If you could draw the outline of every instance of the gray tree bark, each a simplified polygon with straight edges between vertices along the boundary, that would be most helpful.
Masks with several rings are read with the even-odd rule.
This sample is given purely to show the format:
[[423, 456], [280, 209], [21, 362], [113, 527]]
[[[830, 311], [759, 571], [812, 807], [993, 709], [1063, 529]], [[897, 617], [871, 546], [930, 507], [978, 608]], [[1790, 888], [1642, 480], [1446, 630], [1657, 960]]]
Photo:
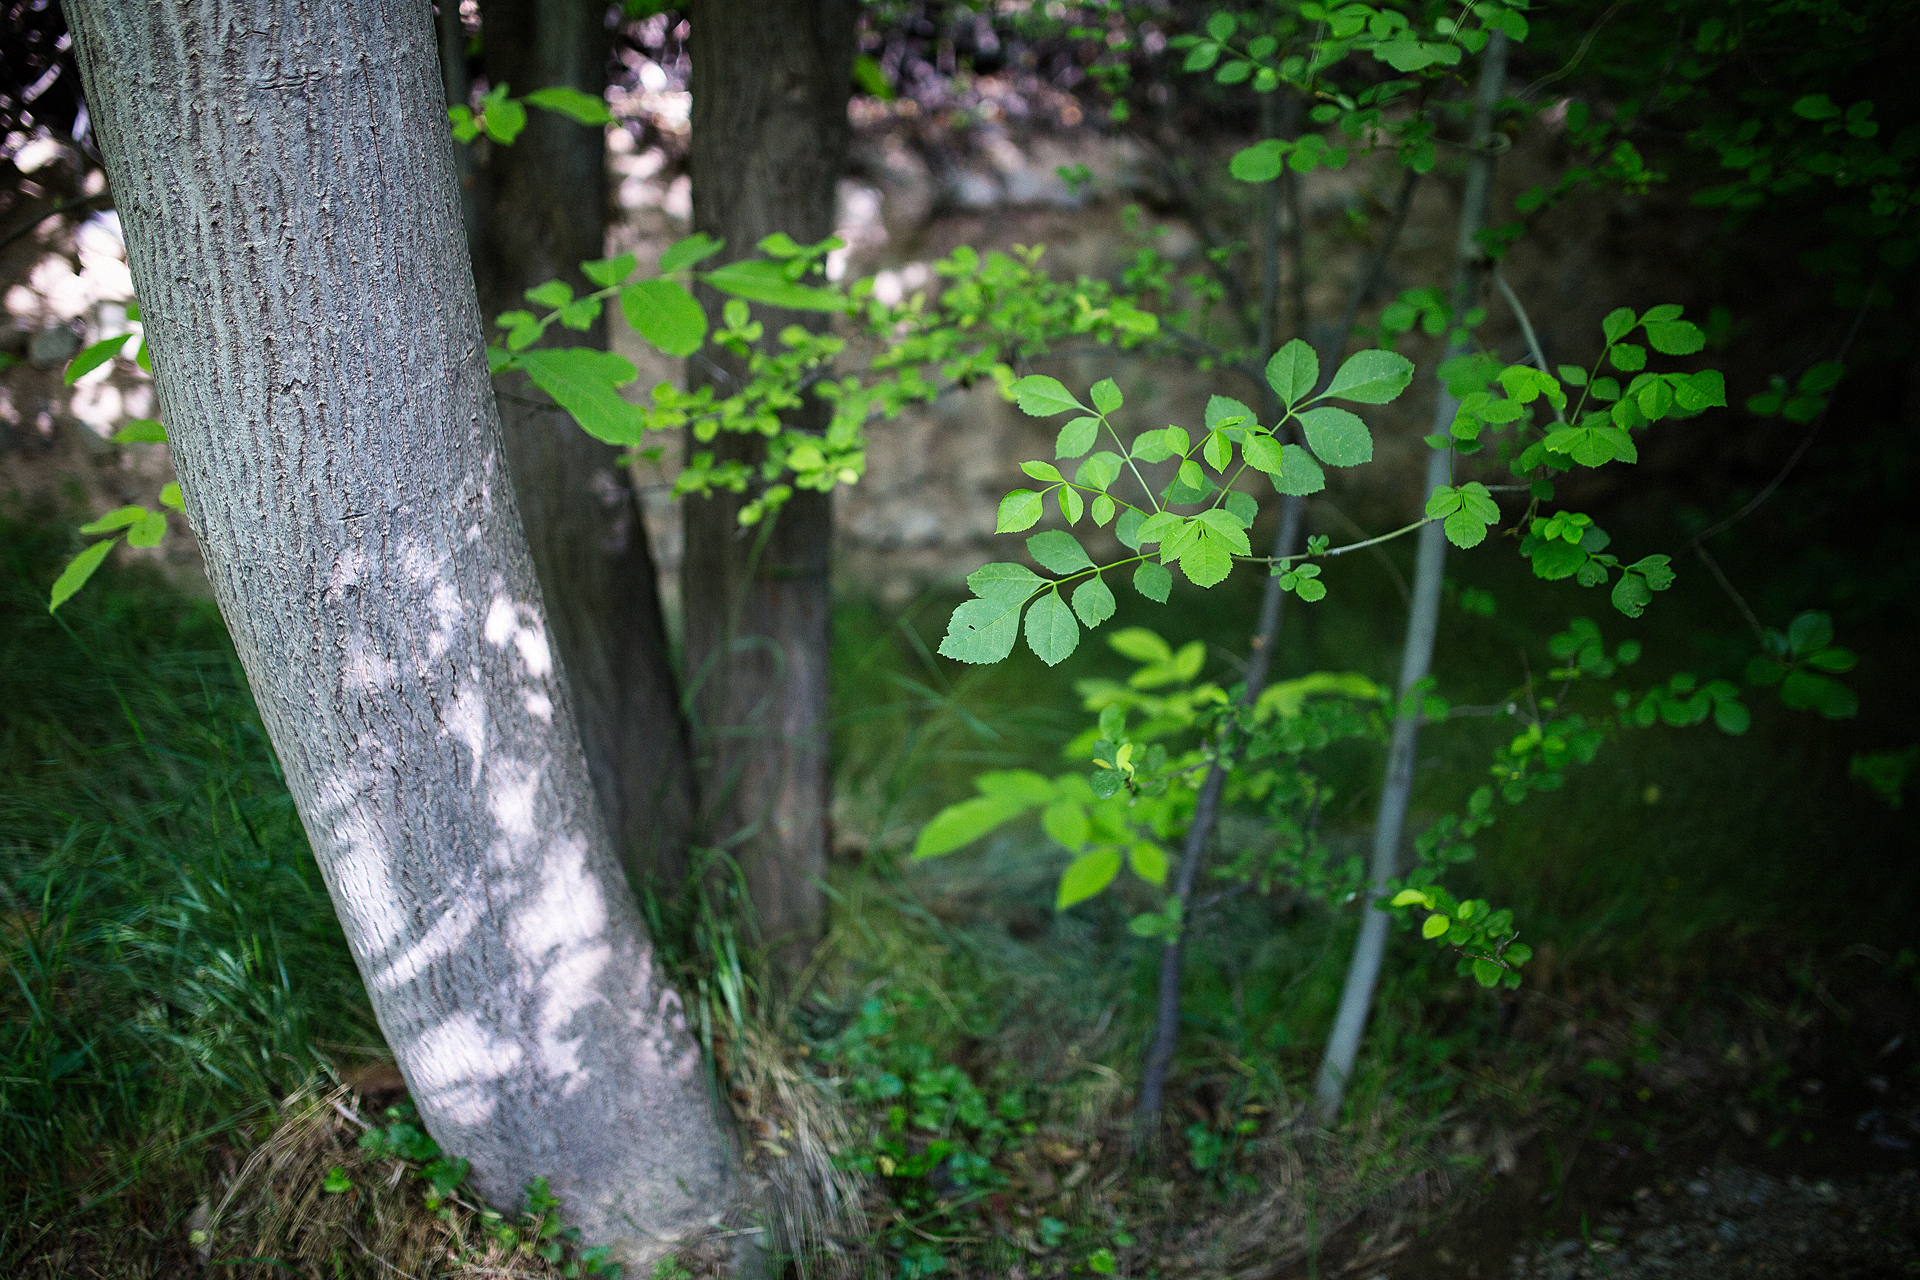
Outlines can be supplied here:
[[68, 0], [80, 68], [122, 220], [176, 465], [212, 583], [383, 1030], [429, 1131], [448, 1152], [469, 1159], [479, 1192], [513, 1206], [528, 1178], [545, 1175], [584, 1234], [644, 1258], [718, 1209], [729, 1167], [679, 998], [665, 985], [600, 818], [510, 485], [463, 236], [428, 6], [415, 0], [124, 3]]
[[[1411, 603], [1396, 694], [1397, 706], [1371, 848], [1369, 898], [1316, 1084], [1316, 1112], [1323, 1125], [1337, 1120], [1372, 1004], [1388, 938], [1389, 915], [1370, 903], [1384, 896], [1387, 883], [1400, 872], [1400, 854], [1415, 769], [1420, 712], [1404, 707], [1409, 692], [1429, 673], [1436, 639], [1446, 545], [1442, 524], [1434, 522], [1419, 530]], [[1486, 221], [1495, 154], [1489, 148], [1495, 106], [1504, 91], [1507, 35], [1493, 33], [1482, 57], [1470, 132], [1471, 160], [1464, 185], [1451, 284], [1451, 301], [1456, 319], [1472, 306], [1485, 257], [1477, 238]], [[1451, 447], [1430, 453], [1421, 503], [1451, 477]], [[1442, 381], [1437, 389], [1433, 431], [1446, 437], [1459, 406]], [[1443, 357], [1443, 364], [1466, 353], [1467, 345], [1450, 343]]]
[[[637, 503], [615, 449], [591, 438], [521, 374], [504, 375], [497, 386], [509, 468], [603, 815], [636, 885], [671, 894], [683, 882], [696, 809], [691, 754], [658, 595], [657, 575]], [[546, 111], [533, 110], [513, 147], [492, 146], [484, 164], [476, 166], [471, 250], [483, 317], [526, 306], [524, 290], [558, 277], [583, 293], [595, 288], [579, 274], [579, 262], [604, 257], [607, 221], [604, 133]], [[485, 0], [481, 7], [486, 72], [518, 93], [564, 85], [597, 97], [605, 91], [608, 48], [604, 5], [587, 0]], [[582, 334], [554, 325], [548, 343], [607, 346], [605, 322]]]
[[[741, 863], [760, 931], [783, 970], [797, 970], [822, 932], [827, 845], [830, 498], [801, 491], [786, 505], [770, 533], [742, 529], [735, 518], [744, 498], [727, 495], [686, 501], [683, 576], [686, 670], [703, 768], [702, 798], [712, 837]], [[753, 255], [758, 240], [780, 230], [802, 243], [815, 243], [833, 231], [835, 191], [851, 137], [847, 114], [858, 0], [701, 0], [691, 9], [692, 111], [691, 169], [695, 229], [728, 241], [723, 260]], [[745, 368], [724, 358], [692, 368], [692, 377], [729, 390]], [[760, 439], [725, 433], [710, 446], [719, 456], [758, 459]], [[763, 316], [769, 336], [791, 323], [818, 325], [820, 318], [774, 313]], [[801, 427], [825, 427], [823, 407], [814, 403], [796, 414]]]

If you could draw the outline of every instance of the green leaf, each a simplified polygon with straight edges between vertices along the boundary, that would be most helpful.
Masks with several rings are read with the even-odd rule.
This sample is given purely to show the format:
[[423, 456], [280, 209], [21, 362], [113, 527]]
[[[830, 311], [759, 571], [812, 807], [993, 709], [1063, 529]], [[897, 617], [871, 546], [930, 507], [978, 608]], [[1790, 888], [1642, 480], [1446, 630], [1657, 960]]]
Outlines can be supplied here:
[[1084, 582], [1074, 591], [1071, 600], [1073, 610], [1081, 622], [1090, 630], [1096, 628], [1113, 616], [1116, 610], [1116, 602], [1112, 592], [1100, 576], [1096, 575]]
[[966, 578], [968, 587], [980, 598], [1024, 600], [1048, 581], [1019, 563], [1001, 562], [984, 565]]
[[1411, 382], [1414, 370], [1412, 361], [1397, 353], [1374, 349], [1356, 353], [1342, 364], [1325, 394], [1330, 397], [1368, 404], [1388, 403], [1398, 397]]
[[146, 513], [141, 521], [130, 528], [127, 537], [129, 545], [137, 547], [150, 547], [159, 545], [167, 530], [167, 522], [163, 511], [152, 511]]
[[1215, 507], [1198, 512], [1194, 519], [1203, 524], [1227, 545], [1233, 553], [1244, 556], [1251, 555], [1251, 548], [1245, 527], [1227, 511]]
[[[1786, 634], [1790, 652], [1796, 656], [1803, 656], [1826, 648], [1833, 641], [1834, 631], [1830, 615], [1819, 611], [1804, 611], [1793, 619]], [[82, 532], [93, 532], [92, 528], [83, 528]]]
[[1010, 492], [1002, 500], [998, 509], [995, 533], [1013, 533], [1022, 531], [1037, 523], [1043, 512], [1041, 495], [1034, 491], [1021, 489]]
[[1242, 182], [1258, 184], [1268, 182], [1278, 177], [1283, 170], [1286, 153], [1292, 144], [1276, 139], [1268, 139], [1237, 151], [1230, 159], [1229, 170], [1232, 177]]
[[604, 125], [611, 122], [612, 117], [604, 100], [564, 86], [554, 86], [536, 90], [526, 95], [524, 101], [533, 106], [562, 115], [584, 125]]
[[165, 443], [166, 437], [163, 426], [157, 419], [134, 419], [123, 425], [111, 438], [114, 443]]
[[983, 795], [1018, 799], [1029, 805], [1048, 803], [1054, 796], [1057, 788], [1043, 775], [1030, 769], [993, 770], [975, 776], [974, 785]]
[[1493, 988], [1500, 983], [1505, 973], [1504, 967], [1496, 961], [1482, 957], [1476, 957], [1472, 963], [1472, 972], [1476, 982], [1484, 988]]
[[1413, 905], [1431, 906], [1432, 902], [1430, 895], [1420, 889], [1406, 888], [1401, 890], [1394, 896], [1389, 905], [1395, 907], [1403, 907]]
[[879, 62], [870, 55], [865, 53], [855, 56], [852, 72], [854, 84], [865, 95], [885, 101], [892, 101], [896, 95]]
[[134, 335], [124, 334], [94, 343], [83, 350], [71, 360], [64, 375], [64, 384], [71, 386], [81, 377], [111, 360], [123, 350]]
[[1373, 458], [1373, 444], [1369, 430], [1358, 416], [1347, 410], [1331, 406], [1324, 406], [1299, 414], [1307, 442], [1316, 456], [1328, 465], [1346, 467], [1364, 464]]
[[1303, 340], [1297, 338], [1290, 341], [1269, 359], [1265, 372], [1267, 381], [1282, 403], [1289, 408], [1312, 393], [1319, 379], [1319, 362], [1313, 348]]
[[1063, 483], [1054, 491], [1062, 517], [1068, 525], [1076, 524], [1084, 511], [1084, 499], [1078, 491], [1069, 485]]
[[1069, 851], [1077, 853], [1085, 846], [1090, 835], [1090, 824], [1085, 806], [1073, 800], [1063, 799], [1050, 804], [1042, 811], [1041, 824], [1046, 834]]
[[686, 288], [677, 282], [665, 279], [652, 279], [625, 286], [620, 293], [621, 306], [628, 323], [641, 338], [667, 355], [678, 357], [690, 355], [704, 343], [709, 328], [704, 311]]
[[1072, 653], [1079, 643], [1079, 629], [1068, 606], [1055, 590], [1040, 596], [1028, 611], [1025, 626], [1025, 634], [1029, 647], [1048, 666], [1056, 665]]
[[1041, 566], [1058, 574], [1071, 574], [1092, 568], [1094, 564], [1071, 533], [1055, 530], [1034, 535], [1026, 540], [1029, 553]]
[[1056, 440], [1056, 458], [1078, 458], [1091, 449], [1097, 438], [1100, 420], [1090, 416], [1082, 416], [1070, 420], [1060, 431]]
[[1205, 494], [1206, 490], [1206, 482], [1198, 462], [1188, 458], [1180, 464], [1177, 474], [1177, 486], [1194, 494]]
[[1224, 432], [1216, 431], [1208, 435], [1202, 451], [1206, 463], [1218, 473], [1224, 474], [1232, 464], [1232, 444]]
[[1610, 312], [1601, 323], [1604, 339], [1610, 344], [1618, 341], [1634, 328], [1637, 319], [1632, 309], [1622, 307]]
[[329, 1194], [341, 1194], [352, 1189], [353, 1183], [343, 1167], [335, 1166], [329, 1169], [323, 1180], [322, 1191]]
[[1608, 358], [1615, 368], [1623, 372], [1637, 372], [1645, 367], [1647, 356], [1645, 347], [1630, 343], [1618, 343], [1609, 350]]
[[613, 445], [637, 445], [644, 439], [645, 412], [619, 395], [615, 387], [633, 380], [638, 372], [628, 360], [614, 353], [579, 347], [526, 350], [518, 359], [532, 381], [555, 400], [591, 436]]
[[1101, 493], [1093, 499], [1090, 508], [1093, 519], [1097, 527], [1105, 527], [1114, 517], [1117, 507], [1114, 499], [1105, 493]]
[[1183, 452], [1175, 448], [1169, 440], [1168, 429], [1157, 429], [1143, 432], [1136, 437], [1130, 448], [1130, 453], [1133, 458], [1150, 463], [1164, 461]]
[[962, 848], [1032, 808], [1032, 803], [1018, 796], [988, 795], [961, 801], [942, 810], [921, 830], [911, 855], [916, 860], [934, 857]]
[[1111, 414], [1123, 406], [1123, 397], [1114, 380], [1109, 377], [1096, 382], [1090, 390], [1090, 396], [1098, 412], [1102, 415]]
[[1110, 451], [1103, 450], [1094, 453], [1083, 461], [1076, 470], [1074, 480], [1076, 484], [1102, 491], [1106, 490], [1120, 473], [1124, 464], [1120, 456]]
[[1010, 389], [1020, 409], [1029, 416], [1042, 417], [1077, 410], [1083, 414], [1087, 411], [1058, 380], [1044, 375], [1029, 375], [1013, 383]]
[[54, 612], [86, 583], [118, 542], [118, 538], [110, 538], [87, 547], [70, 562], [53, 583], [50, 594], [49, 613]]
[[1273, 478], [1277, 492], [1291, 496], [1304, 496], [1321, 491], [1326, 485], [1324, 471], [1309, 453], [1299, 445], [1287, 444], [1282, 449], [1283, 463], [1281, 472]]
[[1160, 543], [1165, 541], [1169, 535], [1178, 536], [1177, 531], [1184, 528], [1187, 518], [1175, 512], [1162, 511], [1146, 518], [1135, 533], [1139, 544]]
[[1029, 478], [1050, 483], [1060, 483], [1064, 478], [1052, 464], [1036, 460], [1021, 463], [1021, 469]]
[[1137, 565], [1133, 577], [1133, 585], [1140, 594], [1161, 604], [1167, 603], [1172, 585], [1172, 577], [1169, 569], [1149, 559]]
[[1148, 841], [1138, 841], [1128, 848], [1128, 862], [1134, 873], [1147, 882], [1158, 886], [1164, 884], [1168, 869], [1168, 860], [1164, 851], [1155, 843]]
[[1737, 736], [1745, 733], [1751, 724], [1751, 714], [1747, 707], [1736, 700], [1730, 698], [1715, 701], [1713, 715], [1717, 727], [1727, 734]]
[[1137, 663], [1168, 663], [1173, 661], [1174, 652], [1163, 638], [1145, 627], [1126, 627], [1108, 637], [1108, 646], [1121, 655]]
[[526, 290], [524, 296], [530, 301], [547, 309], [558, 309], [573, 301], [574, 293], [570, 285], [562, 281], [555, 279]]
[[1018, 635], [1018, 624], [1023, 600], [1018, 598], [988, 598], [968, 601], [957, 607], [951, 617], [948, 630], [938, 649], [941, 655], [960, 661], [975, 664], [999, 662], [1010, 654]]
[[582, 272], [594, 284], [607, 288], [618, 286], [630, 276], [637, 266], [637, 257], [630, 252], [614, 258], [580, 263]]
[[1443, 530], [1450, 543], [1462, 549], [1470, 549], [1484, 541], [1489, 524], [1468, 510], [1462, 509], [1445, 518], [1443, 525]]
[[848, 304], [846, 297], [837, 291], [800, 285], [787, 280], [781, 263], [758, 259], [747, 259], [725, 265], [705, 274], [705, 280], [714, 287], [741, 299], [783, 309], [828, 312], [843, 312]]
[[1640, 617], [1654, 594], [1645, 579], [1637, 574], [1626, 571], [1617, 581], [1611, 594], [1612, 603], [1622, 613], [1629, 617]]
[[1826, 94], [1815, 94], [1802, 97], [1795, 102], [1791, 109], [1794, 114], [1802, 118], [1815, 121], [1836, 118], [1842, 114], [1840, 108]]
[[1113, 881], [1119, 871], [1122, 855], [1119, 849], [1109, 846], [1104, 846], [1086, 852], [1073, 860], [1062, 875], [1056, 899], [1056, 910], [1064, 910], [1101, 892]]
[[158, 499], [163, 505], [185, 514], [184, 501], [180, 485], [176, 482], [169, 482], [163, 486]]
[[1668, 355], [1684, 355], [1696, 353], [1705, 347], [1705, 339], [1703, 331], [1689, 321], [1649, 322], [1643, 327], [1649, 343], [1655, 351]]
[[691, 266], [719, 252], [725, 245], [725, 241], [715, 239], [703, 233], [696, 233], [673, 243], [662, 255], [657, 268], [661, 275], [669, 275]]
[[1194, 585], [1204, 588], [1213, 586], [1226, 578], [1231, 571], [1232, 561], [1228, 546], [1208, 530], [1196, 528], [1180, 548], [1179, 561], [1182, 572]]
[[110, 532], [126, 528], [140, 522], [147, 514], [145, 507], [129, 505], [116, 509], [81, 526], [79, 532], [90, 535]]
[[1422, 926], [1421, 934], [1424, 939], [1431, 940], [1446, 934], [1450, 927], [1450, 919], [1444, 914], [1434, 914], [1428, 916]]

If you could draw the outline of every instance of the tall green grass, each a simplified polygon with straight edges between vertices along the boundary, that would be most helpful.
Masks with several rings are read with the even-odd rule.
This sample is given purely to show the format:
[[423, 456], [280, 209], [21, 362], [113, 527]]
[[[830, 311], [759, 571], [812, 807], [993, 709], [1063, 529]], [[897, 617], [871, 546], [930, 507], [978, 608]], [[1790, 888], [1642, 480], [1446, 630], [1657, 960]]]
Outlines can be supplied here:
[[379, 1044], [364, 994], [224, 629], [211, 603], [184, 598], [149, 572], [107, 570], [54, 618], [45, 610], [45, 589], [67, 549], [45, 526], [0, 527], [0, 950], [0, 1168], [15, 1203], [91, 1197], [124, 1178], [129, 1156], [205, 1129], [281, 1094], [312, 1072], [322, 1056], [347, 1044]]

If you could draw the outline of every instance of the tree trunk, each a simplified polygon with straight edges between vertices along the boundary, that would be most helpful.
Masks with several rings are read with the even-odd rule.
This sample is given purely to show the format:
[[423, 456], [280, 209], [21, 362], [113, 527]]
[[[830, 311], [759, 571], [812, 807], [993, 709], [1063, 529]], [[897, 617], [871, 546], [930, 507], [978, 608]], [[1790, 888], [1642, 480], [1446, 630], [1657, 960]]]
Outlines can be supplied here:
[[[1370, 863], [1371, 890], [1316, 1086], [1316, 1112], [1323, 1125], [1337, 1121], [1372, 1002], [1388, 938], [1389, 915], [1370, 903], [1384, 896], [1388, 882], [1399, 874], [1400, 851], [1415, 769], [1420, 713], [1405, 706], [1410, 691], [1429, 672], [1436, 638], [1446, 544], [1442, 525], [1435, 521], [1419, 531], [1414, 579], [1385, 778], [1376, 817]], [[1494, 107], [1504, 92], [1507, 36], [1496, 31], [1491, 37], [1482, 58], [1470, 134], [1473, 156], [1464, 186], [1451, 285], [1454, 323], [1472, 306], [1484, 259], [1477, 237], [1486, 220], [1495, 153], [1489, 149]], [[1450, 479], [1452, 450], [1448, 447], [1431, 452], [1421, 501]], [[1433, 432], [1446, 437], [1459, 405], [1442, 380], [1437, 388]], [[1464, 343], [1449, 343], [1442, 365], [1470, 349]]]
[[[508, 464], [602, 812], [635, 884], [670, 894], [684, 879], [695, 811], [691, 755], [659, 602], [657, 577], [636, 499], [614, 448], [591, 438], [520, 373], [500, 378], [498, 393]], [[524, 307], [526, 289], [556, 278], [589, 292], [577, 264], [604, 256], [607, 235], [604, 131], [535, 109], [513, 147], [493, 146], [475, 174], [476, 213], [471, 248], [483, 318]], [[606, 85], [605, 5], [578, 0], [485, 0], [481, 9], [487, 74], [518, 94], [550, 86], [568, 86], [597, 97]], [[554, 325], [548, 343], [606, 346], [605, 324], [581, 334]]]
[[[831, 509], [829, 495], [801, 491], [789, 501], [770, 531], [741, 528], [736, 516], [745, 499], [731, 495], [686, 501], [683, 575], [686, 669], [703, 767], [702, 799], [713, 840], [741, 863], [762, 937], [783, 969], [798, 968], [822, 932], [828, 790], [827, 720]], [[722, 260], [752, 255], [759, 240], [778, 230], [808, 244], [832, 234], [835, 193], [850, 135], [847, 111], [858, 7], [854, 0], [704, 0], [691, 10], [693, 204], [695, 229], [728, 242]], [[690, 377], [728, 389], [745, 368], [724, 358], [693, 366]], [[725, 432], [711, 446], [718, 456], [758, 458], [760, 439]], [[769, 336], [791, 323], [819, 324], [819, 318], [773, 312], [763, 316]], [[797, 412], [801, 427], [824, 427], [826, 416], [817, 402]]]
[[498, 1205], [516, 1205], [526, 1180], [544, 1174], [583, 1233], [643, 1258], [716, 1212], [729, 1174], [682, 1002], [664, 983], [597, 809], [511, 489], [462, 232], [428, 6], [409, 0], [358, 3], [69, 0], [79, 66], [122, 219], [175, 463], [218, 601], [384, 1032], [428, 1129], [449, 1153], [470, 1159], [475, 1187]]

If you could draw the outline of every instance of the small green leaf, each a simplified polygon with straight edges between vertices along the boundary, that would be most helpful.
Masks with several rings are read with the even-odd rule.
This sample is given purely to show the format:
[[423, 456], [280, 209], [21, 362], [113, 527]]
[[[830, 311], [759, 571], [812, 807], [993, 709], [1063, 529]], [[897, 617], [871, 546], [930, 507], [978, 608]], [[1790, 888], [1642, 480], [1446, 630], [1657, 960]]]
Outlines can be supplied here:
[[1149, 559], [1137, 565], [1133, 577], [1133, 585], [1140, 594], [1161, 604], [1167, 603], [1172, 585], [1172, 577], [1169, 569]]
[[1476, 957], [1472, 964], [1472, 972], [1477, 983], [1484, 988], [1491, 988], [1499, 985], [1505, 973], [1504, 967], [1497, 962], [1483, 957]]
[[1609, 344], [1616, 342], [1632, 330], [1637, 322], [1637, 318], [1632, 308], [1616, 308], [1606, 316], [1602, 323], [1603, 336]]
[[1791, 109], [1794, 114], [1802, 118], [1815, 121], [1836, 118], [1842, 114], [1840, 109], [1827, 94], [1815, 94], [1802, 97], [1795, 102]]
[[921, 830], [911, 856], [916, 860], [939, 856], [970, 844], [1008, 821], [1020, 816], [1033, 807], [1033, 803], [1018, 796], [986, 795], [961, 801], [942, 810]]
[[1215, 431], [1209, 434], [1203, 447], [1203, 456], [1207, 464], [1218, 473], [1224, 474], [1232, 463], [1232, 446], [1224, 432]]
[[1230, 159], [1229, 172], [1238, 181], [1255, 184], [1268, 182], [1278, 177], [1283, 170], [1286, 154], [1292, 144], [1276, 139], [1268, 139], [1237, 151]]
[[1020, 409], [1029, 416], [1042, 417], [1077, 410], [1085, 414], [1085, 409], [1057, 379], [1042, 375], [1029, 375], [1013, 383], [1010, 389]]
[[1134, 873], [1147, 882], [1157, 886], [1163, 885], [1169, 868], [1166, 854], [1160, 846], [1150, 841], [1138, 841], [1128, 848], [1128, 863]]
[[141, 521], [131, 527], [128, 532], [127, 539], [130, 546], [139, 547], [151, 547], [159, 545], [164, 538], [167, 528], [167, 521], [163, 511], [152, 511], [146, 513]]
[[118, 542], [118, 538], [110, 538], [87, 547], [69, 563], [53, 583], [50, 594], [49, 613], [54, 612], [86, 583]]
[[1056, 665], [1072, 653], [1079, 643], [1079, 629], [1068, 606], [1055, 590], [1041, 595], [1027, 612], [1025, 634], [1029, 647], [1048, 666]]
[[712, 286], [741, 299], [787, 310], [838, 312], [847, 309], [847, 298], [837, 291], [803, 286], [787, 280], [783, 266], [779, 262], [757, 259], [745, 259], [725, 265], [707, 273], [704, 278]]
[[699, 349], [706, 339], [708, 324], [704, 311], [686, 288], [672, 280], [652, 279], [625, 286], [620, 293], [622, 311], [629, 324], [641, 338], [667, 355], [684, 357]]
[[[1297, 338], [1290, 341], [1269, 359], [1265, 372], [1267, 381], [1282, 403], [1289, 408], [1311, 394], [1319, 378], [1319, 362], [1313, 348], [1303, 340]], [[1342, 374], [1347, 371], [1343, 365]]]
[[970, 600], [958, 606], [951, 617], [948, 630], [939, 647], [939, 654], [956, 660], [974, 664], [999, 662], [1010, 654], [1018, 636], [1018, 625], [1023, 599], [1014, 597]]
[[1398, 397], [1411, 382], [1414, 370], [1412, 361], [1397, 353], [1374, 349], [1358, 352], [1343, 363], [1325, 394], [1330, 397], [1368, 404], [1388, 403]]
[[1113, 378], [1105, 378], [1091, 386], [1090, 396], [1097, 411], [1102, 415], [1109, 415], [1123, 406], [1123, 397]]
[[1042, 813], [1041, 824], [1046, 834], [1069, 851], [1077, 853], [1085, 846], [1090, 834], [1090, 822], [1084, 805], [1071, 799], [1053, 801]]
[[1450, 930], [1451, 922], [1446, 915], [1437, 913], [1428, 916], [1422, 926], [1421, 932], [1424, 939], [1431, 940], [1444, 935]]
[[724, 249], [725, 241], [712, 238], [703, 233], [696, 233], [673, 243], [662, 255], [658, 267], [660, 274], [669, 275], [691, 266]]
[[1073, 593], [1071, 600], [1073, 610], [1082, 624], [1090, 630], [1096, 628], [1112, 617], [1116, 609], [1116, 602], [1112, 592], [1097, 574], [1081, 584]]
[[1064, 910], [1101, 892], [1114, 880], [1120, 868], [1122, 855], [1119, 849], [1109, 846], [1103, 846], [1082, 854], [1071, 862], [1063, 874], [1059, 885], [1056, 902], [1056, 910]]
[[1287, 444], [1282, 449], [1283, 464], [1280, 473], [1273, 477], [1277, 491], [1288, 496], [1304, 496], [1324, 490], [1326, 484], [1324, 471], [1309, 453], [1299, 445]]
[[92, 344], [75, 356], [69, 364], [64, 375], [64, 384], [71, 386], [81, 377], [111, 360], [123, 350], [134, 335], [122, 334]]
[[1052, 464], [1036, 460], [1021, 463], [1021, 469], [1029, 478], [1050, 483], [1059, 483], [1064, 479], [1058, 470]]
[[584, 125], [604, 125], [611, 122], [612, 117], [604, 100], [564, 86], [554, 86], [536, 90], [526, 95], [524, 100], [529, 104], [564, 116]]
[[1002, 500], [998, 509], [995, 533], [1013, 533], [1022, 531], [1037, 523], [1043, 512], [1041, 495], [1034, 491], [1022, 489], [1010, 492]]
[[630, 252], [614, 258], [580, 263], [582, 272], [591, 282], [604, 288], [618, 286], [630, 276], [637, 266], [637, 257]]
[[1327, 465], [1346, 467], [1360, 465], [1372, 460], [1373, 442], [1365, 423], [1351, 411], [1331, 406], [1323, 406], [1298, 415], [1303, 426], [1306, 439], [1314, 454]]
[[1229, 549], [1222, 541], [1205, 529], [1195, 528], [1181, 546], [1179, 552], [1179, 561], [1182, 572], [1194, 585], [1204, 588], [1213, 586], [1226, 578], [1231, 571], [1232, 561]]
[[1401, 907], [1416, 905], [1430, 906], [1432, 899], [1426, 892], [1417, 889], [1407, 888], [1398, 892], [1389, 904], [1394, 907]]
[[1097, 439], [1100, 419], [1090, 416], [1081, 416], [1071, 420], [1059, 431], [1056, 442], [1056, 458], [1077, 458], [1087, 453]]
[[134, 419], [123, 425], [111, 438], [114, 443], [164, 443], [166, 439], [164, 428], [157, 419]]
[[1091, 513], [1096, 526], [1105, 527], [1113, 518], [1116, 512], [1117, 506], [1114, 499], [1105, 493], [1101, 493], [1091, 502]]
[[1703, 331], [1689, 321], [1649, 322], [1643, 327], [1649, 343], [1655, 351], [1668, 355], [1686, 355], [1696, 353], [1705, 347], [1705, 337]]
[[111, 532], [129, 527], [138, 523], [146, 517], [148, 511], [142, 506], [129, 505], [116, 509], [81, 526], [79, 532], [90, 535]]
[[645, 415], [641, 409], [623, 399], [615, 388], [637, 378], [637, 371], [630, 361], [614, 353], [582, 347], [532, 349], [521, 354], [519, 361], [531, 380], [565, 409], [588, 434], [613, 445], [637, 445], [644, 439]]
[[180, 485], [176, 482], [169, 482], [163, 486], [158, 499], [163, 505], [185, 514], [184, 501]]
[[1008, 562], [986, 564], [967, 577], [968, 588], [978, 597], [1023, 600], [1047, 582], [1024, 565]]
[[1063, 575], [1079, 572], [1093, 567], [1093, 562], [1071, 533], [1055, 530], [1034, 535], [1026, 540], [1029, 553], [1044, 568]]

